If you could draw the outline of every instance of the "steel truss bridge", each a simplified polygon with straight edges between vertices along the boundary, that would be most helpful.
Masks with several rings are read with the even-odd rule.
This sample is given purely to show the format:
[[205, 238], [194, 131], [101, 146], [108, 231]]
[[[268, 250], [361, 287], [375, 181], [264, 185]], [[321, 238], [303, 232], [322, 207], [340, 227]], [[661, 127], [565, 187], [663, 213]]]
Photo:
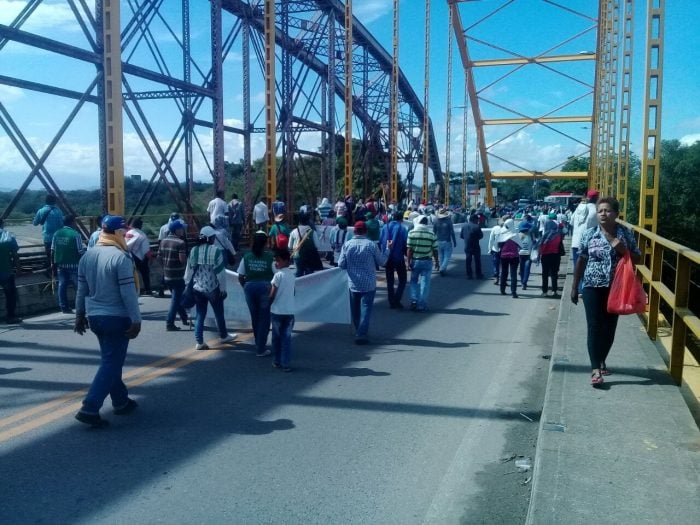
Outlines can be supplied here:
[[[352, 0], [98, 0], [68, 0], [58, 3], [28, 0], [10, 24], [0, 24], [0, 56], [23, 49], [34, 68], [2, 67], [0, 84], [50, 103], [58, 110], [42, 122], [13, 113], [11, 105], [0, 102], [0, 125], [27, 166], [27, 177], [2, 217], [7, 216], [35, 178], [57, 197], [65, 212], [74, 213], [51, 169], [73, 127], [93, 127], [99, 140], [93, 167], [100, 176], [104, 212], [144, 215], [158, 186], [165, 185], [177, 209], [192, 214], [192, 188], [195, 173], [209, 172], [218, 190], [225, 187], [224, 157], [239, 158], [244, 175], [246, 204], [253, 199], [252, 152], [256, 144], [265, 153], [266, 193], [272, 199], [279, 195], [293, 206], [294, 185], [305, 185], [305, 162], [314, 157], [321, 163], [321, 194], [333, 198], [339, 189], [335, 174], [343, 172], [342, 189], [346, 194], [359, 186], [366, 195], [382, 186], [388, 199], [398, 199], [399, 177], [411, 188], [417, 168], [423, 175], [423, 198], [427, 197], [429, 170], [442, 197], [448, 200], [450, 125], [453, 42], [457, 44], [464, 80], [464, 146], [462, 180], [466, 181], [467, 120], [473, 121], [476, 156], [483, 172], [487, 199], [491, 199], [491, 179], [513, 177], [582, 177], [626, 203], [628, 163], [634, 0], [602, 0], [582, 12], [552, 0], [540, 0], [549, 9], [566, 11], [585, 22], [584, 29], [537, 53], [508, 49], [497, 42], [498, 30], [479, 35], [479, 27], [507, 11], [515, 0], [485, 3], [462, 0], [444, 0], [449, 14], [447, 153], [447, 169], [443, 172], [429, 108], [431, 1], [425, 1], [425, 65], [424, 97], [421, 101], [399, 67], [399, 0], [394, 0], [393, 52], [386, 51], [353, 15]], [[647, 1], [647, 53], [641, 225], [654, 231], [656, 220], [660, 136], [664, 0]], [[527, 67], [540, 68], [570, 79], [582, 89], [573, 100], [542, 114], [529, 115], [488, 98], [489, 88]], [[538, 125], [569, 137], [578, 148], [576, 156], [591, 156], [590, 172], [564, 173], [557, 170], [563, 162], [547, 170], [534, 169], [497, 153], [496, 146], [521, 128]], [[124, 210], [125, 141], [129, 142], [129, 155], [148, 159], [147, 187], [132, 210]], [[45, 6], [61, 14], [59, 29], [31, 23]], [[573, 64], [585, 61], [593, 65], [583, 79], [555, 69], [557, 64]], [[565, 52], [567, 45], [583, 35], [591, 39], [595, 49], [585, 53]], [[38, 146], [32, 125], [46, 126], [57, 125], [52, 140]], [[557, 129], [557, 125], [590, 125], [587, 141]], [[482, 69], [514, 68], [495, 79], [479, 81]], [[514, 126], [502, 139], [488, 139], [487, 128]], [[515, 167], [517, 171], [491, 171], [493, 160]], [[478, 6], [486, 10], [475, 16], [470, 11]], [[495, 51], [498, 57], [489, 57], [483, 50]], [[379, 164], [381, 175], [372, 171]]]

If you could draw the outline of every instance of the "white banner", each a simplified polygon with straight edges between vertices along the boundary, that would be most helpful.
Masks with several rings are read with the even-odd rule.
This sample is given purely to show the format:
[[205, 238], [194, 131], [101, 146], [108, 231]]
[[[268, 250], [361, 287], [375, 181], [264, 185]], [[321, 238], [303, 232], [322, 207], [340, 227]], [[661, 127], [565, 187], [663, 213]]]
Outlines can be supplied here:
[[[339, 268], [331, 268], [298, 278], [295, 283], [295, 320], [302, 322], [317, 322], [326, 323], [349, 324], [351, 320], [350, 312], [347, 273]], [[250, 321], [250, 316], [243, 290], [238, 281], [238, 273], [226, 270], [228, 296], [224, 303], [224, 311], [226, 320]], [[213, 312], [209, 307], [207, 317], [213, 320]]]

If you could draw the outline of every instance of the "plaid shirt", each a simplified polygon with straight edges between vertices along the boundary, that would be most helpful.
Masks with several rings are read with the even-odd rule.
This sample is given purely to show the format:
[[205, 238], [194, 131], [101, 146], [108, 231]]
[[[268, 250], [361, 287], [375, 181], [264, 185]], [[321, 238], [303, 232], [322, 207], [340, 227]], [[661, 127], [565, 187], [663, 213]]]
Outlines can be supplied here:
[[349, 287], [351, 291], [358, 292], [368, 292], [376, 289], [376, 265], [383, 266], [386, 262], [387, 258], [387, 254], [383, 254], [379, 249], [376, 243], [368, 239], [364, 236], [355, 236], [343, 245], [338, 263], [339, 267], [347, 270]]

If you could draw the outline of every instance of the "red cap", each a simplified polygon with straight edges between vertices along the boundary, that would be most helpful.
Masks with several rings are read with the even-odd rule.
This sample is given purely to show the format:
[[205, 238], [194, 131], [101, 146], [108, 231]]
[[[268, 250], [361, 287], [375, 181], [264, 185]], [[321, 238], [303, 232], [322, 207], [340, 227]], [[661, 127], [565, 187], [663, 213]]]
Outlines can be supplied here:
[[594, 198], [599, 196], [599, 192], [598, 191], [594, 189], [590, 189], [586, 194], [588, 199]]
[[361, 234], [366, 233], [367, 229], [366, 225], [364, 221], [357, 221], [354, 225], [354, 232], [357, 234]]

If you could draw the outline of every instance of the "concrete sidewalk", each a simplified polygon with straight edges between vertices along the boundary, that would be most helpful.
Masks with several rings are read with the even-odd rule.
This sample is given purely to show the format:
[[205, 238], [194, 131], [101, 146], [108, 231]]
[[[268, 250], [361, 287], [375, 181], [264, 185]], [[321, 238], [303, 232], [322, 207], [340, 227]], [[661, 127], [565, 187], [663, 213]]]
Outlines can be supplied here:
[[586, 322], [583, 304], [573, 305], [569, 298], [572, 277], [569, 273], [565, 286], [553, 347], [548, 385], [542, 415], [533, 475], [533, 486], [527, 524], [615, 523], [700, 524], [700, 432], [678, 387], [673, 384], [657, 347], [648, 339], [638, 316], [620, 316], [615, 342], [607, 362], [612, 374], [606, 377], [603, 390], [590, 387], [590, 365], [586, 348]]

